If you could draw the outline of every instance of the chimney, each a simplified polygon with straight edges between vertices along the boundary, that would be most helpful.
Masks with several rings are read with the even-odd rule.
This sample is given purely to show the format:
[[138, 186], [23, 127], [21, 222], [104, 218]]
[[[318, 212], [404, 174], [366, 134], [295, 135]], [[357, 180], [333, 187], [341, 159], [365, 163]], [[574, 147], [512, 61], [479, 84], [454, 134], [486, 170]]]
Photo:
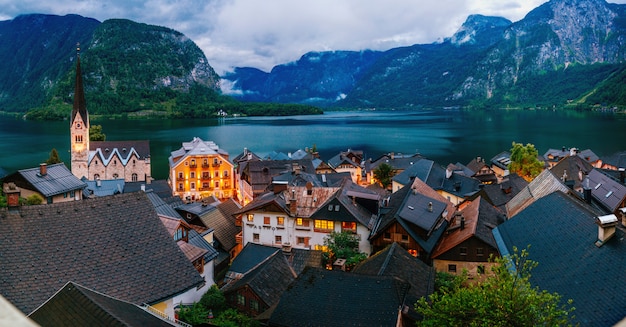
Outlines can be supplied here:
[[18, 208], [19, 206], [20, 189], [14, 184], [14, 183], [10, 182], [5, 185], [4, 190], [5, 195], [6, 193], [7, 199], [7, 205], [10, 210]]
[[616, 226], [617, 222], [617, 217], [613, 214], [601, 216], [596, 217], [596, 224], [598, 224], [598, 239], [595, 243], [596, 246], [599, 247], [606, 243], [615, 233]]
[[591, 204], [592, 192], [591, 188], [589, 186], [589, 178], [587, 177], [584, 182], [583, 191], [583, 197], [584, 201], [588, 204]]
[[460, 225], [460, 229], [463, 230], [465, 226], [465, 219], [463, 215], [461, 213]]
[[434, 203], [430, 202], [428, 204], [428, 210], [429, 212], [433, 212], [433, 204]]
[[297, 210], [297, 203], [295, 198], [291, 198], [293, 199], [290, 199], [289, 209], [291, 214], [294, 216]]
[[621, 184], [625, 184], [626, 174], [625, 168], [619, 168], [619, 180]]
[[39, 175], [41, 176], [45, 176], [47, 173], [47, 165], [46, 163], [42, 163], [40, 164], [40, 168]]

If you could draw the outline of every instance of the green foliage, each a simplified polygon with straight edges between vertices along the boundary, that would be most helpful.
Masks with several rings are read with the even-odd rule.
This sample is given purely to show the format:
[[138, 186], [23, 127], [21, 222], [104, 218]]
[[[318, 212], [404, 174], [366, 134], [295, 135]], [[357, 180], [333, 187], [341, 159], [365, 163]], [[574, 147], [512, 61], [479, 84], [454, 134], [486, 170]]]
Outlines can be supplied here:
[[543, 169], [543, 164], [538, 159], [538, 152], [533, 144], [527, 143], [529, 144], [524, 145], [520, 143], [513, 142], [511, 150], [511, 162], [508, 166], [508, 168], [511, 173], [515, 173], [527, 180], [531, 180], [535, 177], [540, 174]]
[[106, 141], [106, 136], [102, 131], [102, 126], [100, 125], [91, 125], [89, 128], [89, 137], [90, 141]]
[[514, 253], [508, 257], [494, 259], [497, 264], [492, 267], [492, 274], [488, 275], [484, 281], [475, 283], [451, 283], [451, 288], [442, 288], [431, 295], [430, 299], [421, 298], [416, 304], [416, 310], [423, 316], [423, 320], [418, 322], [418, 326], [572, 326], [573, 310], [571, 299], [563, 305], [560, 294], [554, 293], [549, 293], [536, 287], [532, 287], [529, 281], [531, 270], [538, 264], [528, 258], [528, 253], [526, 249], [520, 252], [514, 248]]
[[0, 196], [0, 208], [1, 208], [7, 207], [8, 203], [7, 205], [7, 199], [6, 195], [2, 194]]
[[377, 182], [381, 184], [383, 188], [387, 188], [391, 185], [393, 176], [395, 175], [395, 171], [392, 166], [386, 163], [382, 163], [375, 169], [374, 170], [374, 178], [375, 178]]
[[32, 194], [26, 198], [26, 204], [29, 205], [37, 205], [42, 204], [44, 200], [40, 195], [36, 194]]
[[210, 288], [202, 297], [199, 303], [209, 310], [212, 310], [213, 314], [216, 315], [223, 311], [227, 308], [227, 303], [225, 298], [223, 294], [215, 284], [210, 287]]
[[465, 269], [461, 275], [452, 274], [445, 272], [437, 272], [435, 280], [435, 290], [442, 292], [454, 290], [462, 286], [467, 279], [467, 272]]
[[199, 303], [195, 303], [189, 307], [182, 306], [178, 314], [178, 319], [182, 321], [190, 324], [196, 326], [194, 325], [206, 324], [208, 321], [208, 316], [209, 312], [204, 306]]
[[237, 310], [231, 308], [222, 312], [215, 317], [211, 322], [214, 325], [221, 327], [256, 327], [261, 326], [259, 322], [245, 315], [238, 312]]
[[359, 239], [357, 235], [346, 231], [338, 232], [333, 231], [324, 238], [324, 245], [327, 247], [328, 251], [323, 254], [328, 263], [331, 264], [338, 258], [342, 258], [346, 259], [346, 268], [348, 270], [360, 262], [366, 259], [367, 255], [358, 251], [359, 247]]
[[53, 148], [50, 153], [49, 157], [46, 161], [46, 164], [49, 165], [53, 164], [60, 163], [62, 162], [56, 149], [57, 148]]

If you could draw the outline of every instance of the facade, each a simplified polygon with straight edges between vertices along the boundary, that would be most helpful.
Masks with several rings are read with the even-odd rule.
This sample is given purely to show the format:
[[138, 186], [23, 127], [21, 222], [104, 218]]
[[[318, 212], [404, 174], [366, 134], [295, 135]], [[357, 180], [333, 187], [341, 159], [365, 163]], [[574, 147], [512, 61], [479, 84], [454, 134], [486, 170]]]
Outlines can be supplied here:
[[182, 147], [175, 151], [171, 152], [169, 159], [170, 172], [169, 180], [172, 190], [173, 195], [178, 196], [187, 201], [194, 201], [213, 196], [220, 199], [230, 198], [236, 195], [233, 164], [229, 160], [229, 154], [212, 141], [204, 141], [199, 138], [195, 137], [191, 142], [183, 142]]
[[117, 142], [105, 141], [91, 142], [89, 133], [90, 123], [84, 93], [80, 63], [80, 57], [78, 55], [73, 108], [70, 119], [70, 143], [71, 171], [76, 177], [81, 178], [85, 177], [90, 180], [104, 180], [121, 178], [128, 182], [148, 182], [152, 179], [151, 172], [150, 152], [149, 141], [125, 141]]

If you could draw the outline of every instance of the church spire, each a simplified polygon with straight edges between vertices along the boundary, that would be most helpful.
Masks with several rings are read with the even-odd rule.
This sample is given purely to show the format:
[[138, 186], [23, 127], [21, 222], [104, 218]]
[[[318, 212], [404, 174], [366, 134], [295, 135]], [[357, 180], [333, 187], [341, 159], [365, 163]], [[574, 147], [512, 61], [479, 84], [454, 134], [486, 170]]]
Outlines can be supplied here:
[[88, 113], [86, 107], [86, 100], [85, 100], [80, 62], [80, 45], [81, 44], [77, 43], [77, 62], [76, 71], [75, 86], [73, 108], [71, 118], [71, 123], [72, 125], [77, 114], [81, 114], [80, 115], [82, 119], [85, 124], [88, 124]]

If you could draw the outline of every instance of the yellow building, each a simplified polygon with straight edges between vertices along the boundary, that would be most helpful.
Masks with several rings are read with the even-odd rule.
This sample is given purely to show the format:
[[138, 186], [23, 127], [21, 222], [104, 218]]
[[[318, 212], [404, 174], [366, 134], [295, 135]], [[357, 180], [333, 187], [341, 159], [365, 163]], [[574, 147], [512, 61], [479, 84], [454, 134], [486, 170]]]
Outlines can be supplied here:
[[229, 154], [211, 141], [204, 141], [199, 138], [195, 137], [191, 142], [183, 142], [182, 147], [178, 150], [171, 152], [169, 159], [170, 172], [169, 181], [173, 194], [179, 196], [184, 200], [196, 201], [209, 196], [214, 196], [220, 199], [232, 198], [235, 194], [235, 185], [233, 176], [234, 168], [233, 164], [229, 160]]

